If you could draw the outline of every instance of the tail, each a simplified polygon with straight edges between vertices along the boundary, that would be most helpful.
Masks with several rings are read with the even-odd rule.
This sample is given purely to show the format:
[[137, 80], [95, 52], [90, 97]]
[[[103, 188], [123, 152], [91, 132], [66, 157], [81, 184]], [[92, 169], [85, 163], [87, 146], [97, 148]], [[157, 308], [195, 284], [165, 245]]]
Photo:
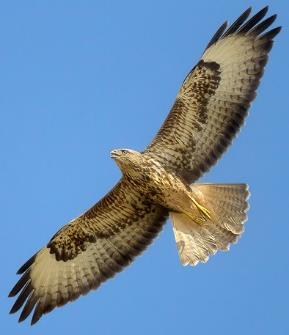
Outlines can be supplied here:
[[173, 221], [173, 228], [181, 263], [184, 265], [195, 265], [199, 262], [206, 262], [210, 255], [214, 254], [219, 250], [229, 250], [230, 243], [235, 243], [244, 230], [244, 224], [247, 219], [246, 212], [249, 206], [247, 200], [249, 196], [248, 186], [245, 184], [194, 184], [191, 189], [196, 193], [198, 203], [208, 211], [209, 215], [206, 219], [194, 220], [190, 218], [185, 214], [173, 212], [170, 213]]

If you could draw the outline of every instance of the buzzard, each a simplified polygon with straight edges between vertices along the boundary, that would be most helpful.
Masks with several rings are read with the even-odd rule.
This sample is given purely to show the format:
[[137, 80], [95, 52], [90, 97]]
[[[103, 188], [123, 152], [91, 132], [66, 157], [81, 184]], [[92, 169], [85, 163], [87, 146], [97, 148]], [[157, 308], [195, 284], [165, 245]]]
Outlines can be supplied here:
[[70, 222], [57, 232], [46, 245], [25, 263], [18, 271], [22, 276], [10, 293], [11, 297], [19, 295], [10, 312], [14, 313], [23, 308], [18, 321], [23, 321], [33, 312], [31, 324], [35, 323], [46, 313], [75, 299], [93, 289], [131, 263], [152, 241], [161, 229], [169, 215], [172, 217], [173, 227], [181, 262], [185, 265], [195, 265], [199, 262], [206, 262], [209, 256], [215, 254], [219, 250], [228, 250], [230, 244], [236, 242], [243, 231], [247, 208], [248, 188], [246, 184], [195, 184], [194, 182], [216, 162], [229, 145], [243, 123], [251, 102], [255, 97], [274, 38], [280, 32], [281, 26], [267, 31], [276, 18], [276, 14], [265, 19], [268, 8], [267, 6], [249, 19], [251, 8], [247, 9], [229, 28], [225, 22], [213, 36], [196, 66], [192, 69], [183, 82], [169, 115], [150, 145], [142, 153], [127, 149], [112, 150], [111, 155], [122, 171], [122, 177], [115, 187], [101, 200], [83, 214]]

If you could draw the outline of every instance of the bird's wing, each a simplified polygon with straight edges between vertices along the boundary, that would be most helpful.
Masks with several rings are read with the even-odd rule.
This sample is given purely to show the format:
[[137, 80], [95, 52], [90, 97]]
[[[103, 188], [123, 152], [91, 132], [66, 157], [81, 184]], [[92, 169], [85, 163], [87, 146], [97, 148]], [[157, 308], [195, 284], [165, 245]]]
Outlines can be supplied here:
[[135, 256], [142, 252], [150, 243], [160, 230], [167, 217], [167, 212], [164, 208], [151, 204], [146, 201], [145, 197], [135, 191], [123, 178], [110, 193], [88, 211], [61, 229], [50, 241], [47, 245], [37, 253], [19, 269], [18, 273], [23, 275], [11, 291], [9, 296], [19, 295], [11, 310], [12, 314], [23, 307], [19, 320], [23, 322], [34, 309], [31, 325], [37, 322], [44, 313], [48, 313], [56, 307], [61, 306], [96, 288], [103, 282], [132, 262]]
[[268, 10], [267, 6], [250, 19], [248, 19], [251, 9], [246, 10], [227, 30], [225, 22], [217, 31], [208, 45], [201, 59], [184, 80], [171, 111], [155, 138], [144, 152], [157, 160], [170, 170], [183, 177], [190, 184], [213, 165], [229, 145], [243, 123], [251, 102], [255, 97], [258, 86], [273, 43], [273, 39], [282, 28], [278, 27], [266, 32], [267, 28], [274, 22], [276, 15], [263, 20]]

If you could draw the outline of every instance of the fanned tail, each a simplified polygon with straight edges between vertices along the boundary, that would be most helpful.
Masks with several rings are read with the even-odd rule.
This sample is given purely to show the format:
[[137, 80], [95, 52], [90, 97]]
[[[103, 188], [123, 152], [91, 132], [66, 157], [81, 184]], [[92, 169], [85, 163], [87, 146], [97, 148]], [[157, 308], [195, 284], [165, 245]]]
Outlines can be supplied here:
[[247, 200], [249, 196], [248, 186], [245, 184], [193, 184], [192, 189], [196, 196], [199, 204], [208, 211], [209, 215], [205, 220], [194, 220], [187, 215], [182, 213], [171, 212], [174, 233], [180, 258], [183, 265], [195, 265], [199, 262], [206, 262], [210, 255], [214, 254], [219, 250], [229, 250], [230, 244], [236, 242], [244, 230], [244, 224], [247, 219], [248, 204]]

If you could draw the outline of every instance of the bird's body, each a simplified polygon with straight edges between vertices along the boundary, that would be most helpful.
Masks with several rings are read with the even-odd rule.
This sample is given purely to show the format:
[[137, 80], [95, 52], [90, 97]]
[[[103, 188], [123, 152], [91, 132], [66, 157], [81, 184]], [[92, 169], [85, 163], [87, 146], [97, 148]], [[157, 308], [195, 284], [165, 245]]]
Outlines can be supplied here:
[[49, 241], [46, 245], [27, 261], [18, 271], [22, 276], [10, 292], [10, 296], [18, 296], [12, 308], [11, 314], [22, 308], [19, 321], [23, 321], [33, 312], [31, 324], [36, 323], [42, 315], [77, 298], [93, 289], [131, 263], [152, 241], [161, 229], [170, 214], [178, 250], [182, 265], [194, 265], [206, 261], [219, 250], [228, 250], [231, 244], [236, 242], [244, 230], [249, 192], [246, 184], [195, 184], [196, 180], [218, 160], [230, 144], [242, 125], [246, 116], [251, 102], [254, 98], [275, 37], [280, 31], [280, 26], [267, 31], [276, 18], [276, 14], [265, 19], [268, 8], [267, 6], [249, 19], [251, 9], [246, 10], [229, 28], [225, 22], [217, 31], [207, 46], [200, 60], [187, 76], [182, 84], [170, 113], [151, 144], [142, 152], [124, 149], [112, 151], [111, 156], [115, 159], [123, 174], [120, 180], [111, 191], [87, 211], [61, 228]]
[[114, 158], [121, 169], [126, 183], [130, 184], [136, 191], [143, 194], [145, 199], [150, 202], [161, 206], [172, 212], [178, 212], [183, 213], [193, 218], [198, 218], [200, 215], [200, 205], [197, 198], [200, 192], [194, 187], [189, 185], [174, 173], [169, 171], [160, 163], [153, 158], [146, 154], [140, 153], [136, 151], [125, 149], [121, 149], [119, 150], [113, 150], [111, 156]]

